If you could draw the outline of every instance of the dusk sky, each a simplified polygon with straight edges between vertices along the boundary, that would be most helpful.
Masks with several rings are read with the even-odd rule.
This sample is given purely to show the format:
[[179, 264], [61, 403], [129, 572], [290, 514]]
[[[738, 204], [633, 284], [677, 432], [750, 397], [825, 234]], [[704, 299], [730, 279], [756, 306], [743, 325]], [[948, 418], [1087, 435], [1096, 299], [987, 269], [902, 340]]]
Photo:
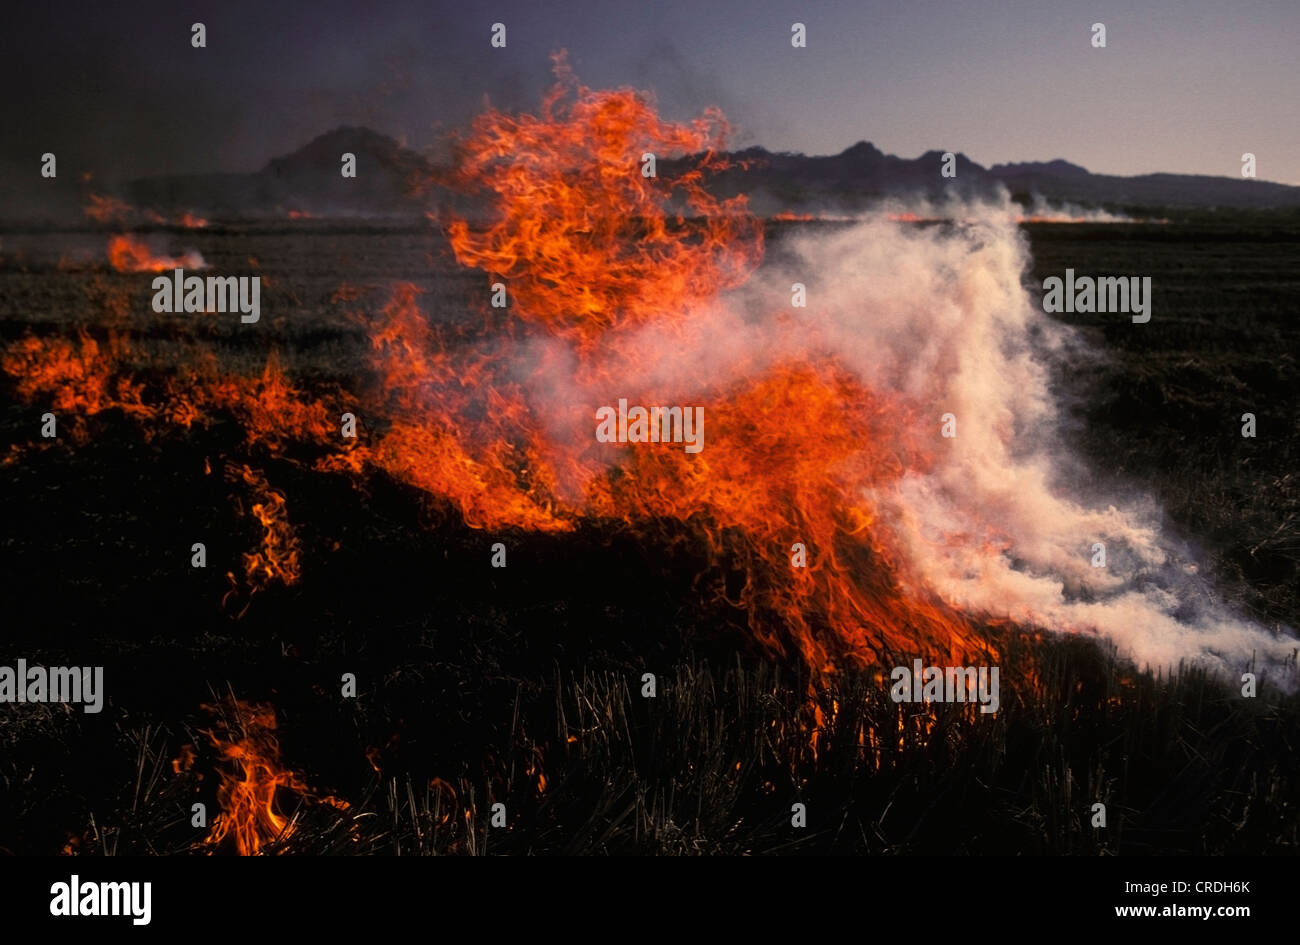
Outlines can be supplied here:
[[[1300, 79], [1294, 66], [1300, 42], [1300, 3], [1221, 0], [999, 0], [992, 2], [861, 0], [632, 1], [628, 0], [348, 3], [332, 0], [295, 4], [224, 0], [220, 3], [33, 4], [7, 9], [0, 59], [8, 91], [3, 108], [3, 174], [34, 173], [41, 152], [56, 151], [63, 169], [94, 170], [98, 179], [123, 179], [147, 174], [253, 170], [340, 124], [364, 124], [423, 148], [479, 110], [486, 95], [499, 106], [534, 109], [549, 75], [549, 52], [565, 48], [581, 81], [593, 87], [629, 85], [654, 91], [667, 117], [690, 118], [706, 105], [718, 104], [737, 127], [736, 145], [834, 154], [862, 139], [906, 158], [931, 149], [961, 151], [980, 164], [1064, 158], [1101, 173], [1134, 174], [1157, 171], [1239, 176], [1243, 151], [1257, 154], [1259, 178], [1300, 184]], [[796, 20], [807, 24], [808, 48], [791, 48], [790, 27]], [[507, 48], [490, 47], [490, 27], [497, 20], [507, 25]], [[190, 23], [207, 25], [207, 49], [190, 47]], [[1090, 46], [1093, 22], [1106, 24], [1107, 48]]]

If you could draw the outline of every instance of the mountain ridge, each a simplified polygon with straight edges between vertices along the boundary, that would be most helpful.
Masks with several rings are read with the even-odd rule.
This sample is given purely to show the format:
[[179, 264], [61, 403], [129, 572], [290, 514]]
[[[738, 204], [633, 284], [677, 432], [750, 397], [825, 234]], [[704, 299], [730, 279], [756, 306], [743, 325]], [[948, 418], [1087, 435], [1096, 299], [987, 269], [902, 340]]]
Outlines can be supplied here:
[[[1133, 176], [1096, 174], [1065, 159], [995, 164], [987, 168], [955, 151], [955, 178], [941, 176], [944, 152], [932, 148], [914, 159], [888, 154], [864, 138], [832, 156], [773, 151], [757, 146], [722, 154], [730, 166], [710, 177], [708, 186], [720, 196], [748, 195], [755, 214], [865, 210], [886, 200], [998, 199], [1005, 193], [1025, 205], [1046, 202], [1128, 212], [1144, 207], [1187, 211], [1300, 209], [1300, 187], [1259, 180], [1159, 172]], [[392, 137], [366, 127], [341, 126], [320, 134], [293, 152], [269, 159], [256, 171], [155, 176], [130, 181], [112, 193], [133, 206], [166, 215], [188, 212], [217, 218], [354, 217], [416, 216], [473, 209], [473, 202], [441, 185], [449, 170]], [[53, 206], [78, 215], [87, 202], [85, 192], [61, 181], [59, 191], [29, 204], [50, 212]], [[659, 175], [669, 179], [691, 165], [692, 157], [660, 158]], [[344, 152], [356, 155], [356, 178], [345, 178], [339, 173]]]

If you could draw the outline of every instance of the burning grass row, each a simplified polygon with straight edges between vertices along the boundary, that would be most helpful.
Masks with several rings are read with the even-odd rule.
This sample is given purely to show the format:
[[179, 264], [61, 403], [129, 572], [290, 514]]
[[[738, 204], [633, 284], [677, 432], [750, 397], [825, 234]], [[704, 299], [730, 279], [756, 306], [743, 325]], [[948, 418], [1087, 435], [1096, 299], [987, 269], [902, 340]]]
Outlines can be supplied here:
[[[80, 717], [36, 706], [5, 721], [2, 773], [17, 809], [5, 830], [49, 816], [49, 797], [64, 795], [65, 836], [28, 837], [10, 852], [100, 854], [784, 854], [817, 853], [1062, 854], [1295, 853], [1300, 769], [1293, 743], [1300, 711], [1296, 698], [1244, 700], [1193, 669], [1163, 678], [1137, 676], [1084, 640], [1006, 641], [1006, 665], [1036, 667], [1038, 691], [1012, 692], [995, 718], [959, 706], [894, 704], [872, 676], [846, 673], [808, 702], [805, 682], [767, 661], [741, 658], [724, 667], [688, 654], [664, 677], [655, 699], [641, 697], [639, 666], [495, 681], [469, 711], [463, 692], [429, 683], [448, 673], [437, 665], [406, 665], [344, 710], [333, 700], [283, 703], [277, 712], [222, 692], [184, 725], [150, 723], [119, 709], [107, 768], [93, 784], [52, 778], [51, 744], [73, 758], [90, 734]], [[192, 804], [205, 802], [215, 818], [207, 830], [192, 827]], [[348, 791], [323, 794], [328, 771], [350, 782]], [[1106, 804], [1107, 827], [1092, 827], [1092, 804]], [[807, 826], [791, 825], [794, 804], [805, 805]]]

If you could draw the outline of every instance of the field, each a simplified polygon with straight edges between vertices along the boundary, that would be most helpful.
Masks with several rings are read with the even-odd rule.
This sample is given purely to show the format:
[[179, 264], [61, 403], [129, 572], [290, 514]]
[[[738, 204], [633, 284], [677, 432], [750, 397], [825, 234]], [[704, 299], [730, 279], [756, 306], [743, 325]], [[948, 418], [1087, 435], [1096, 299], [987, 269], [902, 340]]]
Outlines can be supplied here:
[[[229, 421], [148, 438], [122, 411], [103, 411], [53, 445], [39, 438], [41, 404], [25, 401], [4, 377], [1, 588], [7, 611], [4, 662], [104, 666], [109, 701], [98, 716], [58, 705], [6, 705], [0, 715], [0, 848], [14, 854], [210, 852], [189, 820], [196, 800], [222, 811], [223, 749], [252, 743], [296, 775], [271, 792], [286, 825], [265, 853], [1296, 853], [1300, 804], [1298, 697], [1265, 690], [1255, 701], [1193, 669], [1160, 678], [1137, 674], [1100, 643], [994, 628], [1006, 667], [1034, 667], [1037, 691], [1007, 691], [995, 722], [946, 706], [925, 717], [892, 702], [871, 677], [848, 673], [814, 699], [825, 721], [815, 747], [807, 678], [756, 648], [741, 614], [707, 591], [736, 577], [710, 570], [689, 544], [648, 545], [625, 531], [595, 524], [569, 535], [487, 534], [399, 482], [324, 474], [250, 448]], [[1149, 273], [1157, 290], [1150, 324], [1104, 315], [1061, 315], [1106, 354], [1105, 368], [1058, 378], [1074, 445], [1091, 472], [1078, 486], [1152, 493], [1226, 602], [1268, 626], [1300, 624], [1300, 271], [1300, 226], [1253, 222], [1173, 225], [1028, 225], [1034, 284], [1061, 271]], [[0, 242], [0, 342], [86, 329], [99, 338], [109, 312], [143, 373], [163, 371], [197, 338], [227, 370], [259, 375], [273, 346], [286, 373], [304, 387], [350, 384], [369, 370], [360, 313], [383, 306], [393, 282], [413, 282], [433, 322], [453, 326], [482, 317], [470, 302], [483, 277], [456, 267], [436, 230], [309, 224], [154, 231], [160, 252], [199, 251], [214, 270], [263, 275], [262, 321], [251, 330], [235, 314], [160, 318], [149, 309], [151, 276], [105, 269], [102, 233], [4, 233]], [[303, 551], [300, 581], [230, 598], [227, 573], [259, 537], [248, 490], [228, 472], [246, 463], [283, 495]], [[237, 714], [255, 704], [273, 705], [276, 734]], [[489, 568], [491, 543], [509, 544], [509, 567]], [[206, 542], [209, 567], [189, 567], [194, 541]], [[342, 674], [356, 674], [357, 699], [339, 699]], [[791, 804], [807, 804], [807, 828], [791, 829]], [[658, 675], [658, 697], [640, 697], [644, 672]], [[508, 827], [489, 826], [495, 802], [508, 809]], [[1090, 825], [1095, 801], [1107, 804], [1107, 827]], [[1257, 416], [1258, 437], [1240, 436], [1245, 412]], [[769, 229], [776, 252], [785, 234], [814, 222]], [[864, 730], [892, 734], [864, 751]]]

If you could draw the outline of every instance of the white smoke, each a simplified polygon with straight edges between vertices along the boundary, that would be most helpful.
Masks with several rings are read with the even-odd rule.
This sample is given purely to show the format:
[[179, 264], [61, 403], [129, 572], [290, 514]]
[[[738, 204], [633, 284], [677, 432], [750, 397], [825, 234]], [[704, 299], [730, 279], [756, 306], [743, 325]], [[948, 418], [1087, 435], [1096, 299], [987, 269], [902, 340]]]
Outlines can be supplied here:
[[[521, 379], [553, 425], [550, 433], [569, 442], [591, 442], [591, 408], [627, 397], [634, 403], [703, 404], [729, 385], [758, 377], [782, 361], [840, 364], [905, 413], [898, 422], [922, 425], [898, 434], [931, 445], [936, 462], [881, 486], [870, 497], [904, 556], [901, 579], [917, 592], [930, 591], [972, 616], [1002, 618], [1049, 631], [1102, 635], [1142, 668], [1169, 668], [1187, 660], [1224, 674], [1274, 667], [1282, 678], [1297, 641], [1227, 612], [1176, 539], [1166, 532], [1151, 498], [1130, 495], [1098, 500], [1088, 470], [1063, 441], [1061, 401], [1071, 392], [1055, 388], [1055, 368], [1082, 368], [1096, 356], [1072, 329], [1044, 315], [1036, 296], [1022, 285], [1030, 250], [1018, 224], [1024, 209], [1005, 198], [999, 203], [889, 206], [849, 226], [802, 228], [770, 248], [768, 263], [744, 286], [696, 308], [688, 318], [641, 325], [602, 349], [597, 370], [582, 370], [565, 343], [541, 337], [516, 354]], [[791, 308], [793, 283], [807, 288], [807, 308]], [[951, 222], [920, 225], [898, 222], [898, 217], [944, 217]], [[941, 416], [956, 417], [956, 438], [941, 438]], [[1094, 544], [1105, 544], [1106, 567], [1093, 567]]]
[[[873, 497], [904, 547], [910, 578], [966, 612], [1010, 619], [1047, 630], [1102, 634], [1141, 667], [1171, 667], [1186, 659], [1228, 674], [1294, 660], [1296, 640], [1234, 616], [1217, 603], [1176, 540], [1165, 533], [1150, 499], [1087, 500], [1079, 463], [1060, 440], [1061, 420], [1051, 369], [1091, 356], [1073, 330], [1047, 317], [1020, 281], [1029, 261], [1028, 246], [1016, 223], [1021, 208], [1008, 203], [965, 207], [949, 216], [963, 223], [917, 227], [890, 222], [886, 214], [845, 230], [800, 234], [787, 248], [795, 257], [782, 275], [805, 275], [810, 297], [805, 330], [823, 338], [826, 352], [851, 366], [868, 385], [916, 404], [932, 427], [939, 463], [927, 472], [912, 471]], [[940, 417], [947, 412], [956, 416], [956, 438], [940, 438]], [[1105, 544], [1106, 567], [1093, 567], [1093, 544]], [[787, 282], [764, 279], [773, 294]]]
[[[1028, 205], [1022, 206], [1012, 201], [1009, 191], [999, 184], [996, 196], [977, 201], [955, 197], [941, 200], [934, 200], [921, 197], [885, 198], [872, 213], [856, 215], [850, 219], [869, 220], [885, 217], [931, 221], [940, 220], [969, 221], [1000, 217], [1009, 217], [1015, 222], [1084, 223], [1124, 223], [1149, 222], [1099, 208], [1089, 208], [1066, 201], [1054, 203], [1036, 192]], [[826, 213], [821, 219], [836, 219], [834, 213]]]
[[1020, 213], [1023, 218], [1039, 222], [1063, 222], [1116, 223], [1139, 222], [1126, 215], [1095, 208], [1087, 208], [1068, 202], [1052, 204], [1040, 194], [1034, 194], [1030, 205]]

